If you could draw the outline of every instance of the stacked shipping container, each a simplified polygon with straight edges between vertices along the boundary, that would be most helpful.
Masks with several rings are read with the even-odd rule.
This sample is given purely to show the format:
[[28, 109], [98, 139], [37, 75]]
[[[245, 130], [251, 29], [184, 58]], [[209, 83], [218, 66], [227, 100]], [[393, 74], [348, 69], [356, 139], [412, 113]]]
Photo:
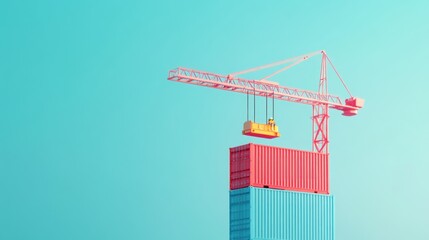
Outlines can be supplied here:
[[276, 240], [289, 239], [330, 240], [334, 239], [334, 216], [333, 197], [329, 195], [329, 176], [328, 172], [329, 158], [327, 154], [253, 144], [248, 144], [230, 149], [230, 240], [246, 239], [250, 240], [271, 239]]
[[328, 159], [328, 155], [314, 152], [303, 151], [291, 149], [252, 144], [248, 144], [230, 149], [230, 189], [232, 190], [249, 186], [260, 187], [264, 187], [287, 190], [329, 194]]

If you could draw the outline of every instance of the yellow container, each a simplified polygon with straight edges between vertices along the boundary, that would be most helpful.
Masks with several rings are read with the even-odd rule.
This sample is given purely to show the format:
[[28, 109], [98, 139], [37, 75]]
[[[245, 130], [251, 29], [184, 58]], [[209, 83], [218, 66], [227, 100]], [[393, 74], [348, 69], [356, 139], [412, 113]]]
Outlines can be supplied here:
[[266, 138], [270, 139], [280, 137], [280, 132], [279, 134], [278, 126], [274, 124], [265, 124], [255, 123], [251, 121], [248, 121], [244, 123], [242, 134], [244, 135], [256, 137]]

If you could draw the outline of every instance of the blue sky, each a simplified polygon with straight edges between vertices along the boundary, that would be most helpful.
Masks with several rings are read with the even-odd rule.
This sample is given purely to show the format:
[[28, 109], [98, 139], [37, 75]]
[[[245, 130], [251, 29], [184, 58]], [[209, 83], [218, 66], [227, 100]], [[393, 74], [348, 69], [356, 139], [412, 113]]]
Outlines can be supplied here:
[[[3, 1], [0, 7], [0, 105], [2, 110], [0, 148], [0, 239], [228, 239], [228, 148], [250, 142], [304, 149], [311, 149], [311, 107], [282, 102], [276, 104], [276, 118], [282, 133], [282, 138], [270, 141], [243, 137], [240, 133], [245, 117], [245, 95], [166, 81], [168, 70], [181, 66], [225, 74], [321, 49], [325, 49], [354, 95], [365, 98], [366, 104], [357, 117], [347, 118], [332, 110], [330, 119], [331, 191], [336, 198], [336, 239], [424, 239], [429, 233], [427, 223], [429, 194], [424, 190], [428, 181], [427, 138], [429, 134], [427, 96], [428, 83], [425, 62], [428, 55], [429, 23], [427, 2], [375, 1], [346, 2], [342, 1], [305, 2], [299, 1], [108, 1]], [[301, 65], [273, 79], [287, 86], [316, 89], [318, 70], [317, 59]], [[331, 93], [348, 97], [331, 70], [328, 74]], [[264, 116], [262, 98], [258, 106], [260, 122]]]

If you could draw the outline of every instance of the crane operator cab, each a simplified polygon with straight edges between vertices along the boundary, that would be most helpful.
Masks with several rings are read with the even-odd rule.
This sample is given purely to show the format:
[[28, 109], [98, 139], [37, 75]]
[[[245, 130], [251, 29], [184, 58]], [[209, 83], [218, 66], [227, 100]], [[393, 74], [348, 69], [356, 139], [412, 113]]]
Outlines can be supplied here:
[[250, 121], [246, 121], [243, 126], [243, 130], [241, 134], [254, 137], [258, 137], [270, 139], [280, 137], [280, 134], [277, 126], [273, 118], [269, 118], [266, 124], [255, 123], [255, 122]]

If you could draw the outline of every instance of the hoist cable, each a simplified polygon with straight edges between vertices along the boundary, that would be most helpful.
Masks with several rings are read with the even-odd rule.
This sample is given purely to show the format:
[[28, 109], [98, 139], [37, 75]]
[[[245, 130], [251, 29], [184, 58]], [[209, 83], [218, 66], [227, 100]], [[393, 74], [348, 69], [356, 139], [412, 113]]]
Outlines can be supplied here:
[[247, 115], [247, 121], [249, 121], [249, 92], [247, 89], [246, 93], [247, 97], [247, 105], [246, 109]]
[[256, 122], [256, 92], [255, 85], [255, 81], [253, 81], [254, 93], [254, 122]]
[[273, 92], [272, 105], [272, 118], [275, 119], [274, 116], [274, 90]]
[[266, 121], [268, 121], [268, 94], [266, 94]]

